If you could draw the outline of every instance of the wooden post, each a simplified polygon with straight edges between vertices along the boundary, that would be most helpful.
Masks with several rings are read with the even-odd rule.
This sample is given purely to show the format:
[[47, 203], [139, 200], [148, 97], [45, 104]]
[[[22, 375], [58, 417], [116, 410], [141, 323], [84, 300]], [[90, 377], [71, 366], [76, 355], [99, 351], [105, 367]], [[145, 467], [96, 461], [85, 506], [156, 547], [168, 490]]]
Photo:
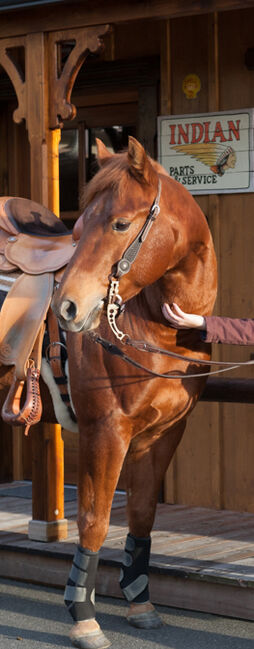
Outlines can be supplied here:
[[[31, 180], [31, 199], [46, 206], [59, 217], [59, 162], [60, 120], [74, 118], [76, 109], [70, 102], [72, 89], [76, 76], [89, 51], [98, 52], [102, 46], [101, 36], [109, 30], [107, 25], [94, 28], [81, 28], [49, 33], [37, 32], [13, 39], [2, 39], [0, 45], [0, 61], [13, 83], [18, 99], [18, 107], [12, 116], [18, 124], [25, 118], [30, 146]], [[64, 450], [60, 425], [38, 425], [32, 431], [33, 520], [29, 524], [29, 539], [45, 541], [64, 539], [67, 535], [67, 522], [64, 518]], [[75, 45], [64, 65], [62, 72], [57, 65], [57, 52], [62, 41], [75, 40]], [[8, 53], [10, 47], [25, 47], [25, 79]]]
[[33, 494], [33, 520], [29, 522], [29, 538], [33, 540], [48, 541], [63, 540], [67, 535], [67, 521], [64, 517], [64, 454], [63, 441], [61, 435], [61, 426], [53, 424], [43, 425], [36, 426], [33, 432], [33, 461], [32, 472]]
[[55, 128], [57, 129], [48, 130], [47, 135], [47, 142], [48, 164], [48, 206], [54, 214], [60, 217], [60, 208], [59, 185], [59, 145], [61, 138], [61, 128]]
[[[28, 134], [30, 145], [31, 183], [31, 199], [43, 204], [59, 216], [59, 162], [58, 149], [60, 138], [60, 128], [51, 131], [48, 124], [49, 106], [48, 69], [47, 40], [43, 32], [27, 35], [26, 46], [26, 114]], [[43, 424], [31, 430], [32, 440], [32, 510], [33, 520], [29, 522], [29, 538], [34, 540], [47, 541], [59, 540], [67, 537], [67, 521], [64, 517], [64, 450], [60, 425]]]
[[[61, 426], [57, 424], [45, 424], [37, 427], [33, 441], [33, 519], [29, 524], [29, 538], [34, 540], [49, 541], [62, 540], [68, 536], [68, 524], [64, 516], [64, 444], [61, 433]], [[59, 144], [61, 136], [60, 127], [53, 130], [47, 129], [46, 137], [47, 149], [47, 184], [48, 206], [58, 217], [60, 212], [59, 205]], [[42, 143], [42, 150], [45, 144]]]
[[[42, 176], [38, 179], [38, 171], [31, 176], [31, 198], [43, 203], [58, 216], [60, 215], [59, 194], [59, 145], [61, 134], [59, 116], [70, 120], [75, 114], [75, 108], [70, 102], [72, 88], [79, 69], [89, 50], [97, 51], [101, 46], [99, 34], [106, 31], [108, 27], [100, 29], [83, 29], [61, 33], [56, 32], [49, 35], [35, 34], [28, 35], [26, 54], [27, 68], [27, 113], [30, 118], [28, 122], [28, 129], [31, 146], [31, 170], [36, 164]], [[64, 445], [61, 435], [61, 426], [51, 424], [37, 427], [33, 440], [33, 519], [29, 524], [29, 538], [35, 540], [49, 541], [65, 539], [67, 535], [67, 521], [64, 517]], [[62, 72], [59, 77], [57, 62], [58, 52], [57, 44], [69, 37], [76, 37], [76, 44], [65, 64]], [[38, 89], [37, 103], [34, 107], [33, 98]], [[37, 52], [36, 58], [31, 52]], [[30, 105], [33, 110], [29, 110]]]

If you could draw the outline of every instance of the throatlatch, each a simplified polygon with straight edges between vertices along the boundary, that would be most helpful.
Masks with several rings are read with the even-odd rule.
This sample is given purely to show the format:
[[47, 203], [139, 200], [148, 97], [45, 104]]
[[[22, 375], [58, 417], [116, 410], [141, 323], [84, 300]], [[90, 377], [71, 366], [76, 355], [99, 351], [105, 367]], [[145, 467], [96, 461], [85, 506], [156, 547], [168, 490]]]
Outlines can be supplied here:
[[90, 619], [95, 617], [95, 580], [99, 556], [99, 552], [93, 552], [78, 546], [75, 553], [71, 570], [65, 590], [64, 597], [64, 601], [74, 621], [78, 622], [79, 621]]
[[151, 543], [151, 538], [138, 538], [129, 533], [127, 536], [123, 561], [123, 565], [121, 571], [119, 580], [122, 591], [128, 602], [144, 603], [149, 601], [149, 590], [148, 581], [149, 562]]

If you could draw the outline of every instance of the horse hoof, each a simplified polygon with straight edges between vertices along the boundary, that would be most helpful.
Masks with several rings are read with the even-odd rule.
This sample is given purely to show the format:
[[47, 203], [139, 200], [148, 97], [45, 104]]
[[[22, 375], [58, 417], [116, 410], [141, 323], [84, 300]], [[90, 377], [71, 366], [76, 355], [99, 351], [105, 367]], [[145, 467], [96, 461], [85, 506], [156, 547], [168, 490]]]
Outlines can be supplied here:
[[80, 649], [105, 649], [111, 645], [111, 642], [109, 641], [101, 630], [98, 630], [76, 638], [71, 638], [73, 646], [77, 647]]
[[152, 610], [143, 613], [131, 614], [126, 617], [130, 625], [134, 626], [134, 627], [147, 629], [158, 628], [162, 626], [162, 621], [156, 610]]

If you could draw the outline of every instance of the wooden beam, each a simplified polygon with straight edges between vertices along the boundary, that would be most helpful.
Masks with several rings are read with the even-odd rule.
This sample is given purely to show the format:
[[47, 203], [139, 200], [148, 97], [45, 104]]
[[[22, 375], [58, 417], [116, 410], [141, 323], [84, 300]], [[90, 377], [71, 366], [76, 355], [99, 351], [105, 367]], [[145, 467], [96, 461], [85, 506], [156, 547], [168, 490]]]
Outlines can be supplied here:
[[171, 0], [170, 4], [167, 0], [156, 0], [133, 2], [126, 0], [119, 2], [99, 0], [90, 1], [86, 0], [82, 3], [78, 2], [63, 4], [59, 11], [59, 6], [51, 7], [50, 12], [44, 7], [38, 7], [9, 12], [1, 13], [0, 32], [0, 38], [35, 32], [38, 32], [38, 24], [41, 31], [46, 32], [62, 29], [69, 29], [70, 25], [78, 28], [88, 26], [94, 26], [104, 22], [113, 24], [128, 21], [150, 19], [164, 19], [225, 11], [231, 11], [239, 9], [252, 8], [254, 4], [253, 0], [196, 0]]
[[160, 69], [160, 115], [166, 115], [171, 114], [172, 109], [171, 88], [171, 62], [170, 39], [170, 20], [164, 20], [161, 26], [161, 36]]

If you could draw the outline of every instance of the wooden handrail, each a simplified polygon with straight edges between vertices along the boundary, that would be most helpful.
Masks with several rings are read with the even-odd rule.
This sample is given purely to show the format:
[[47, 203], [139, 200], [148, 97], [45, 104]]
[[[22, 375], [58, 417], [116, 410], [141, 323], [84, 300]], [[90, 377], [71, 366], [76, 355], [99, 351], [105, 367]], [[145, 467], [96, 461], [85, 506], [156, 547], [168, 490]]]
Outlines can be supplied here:
[[205, 389], [200, 398], [201, 401], [220, 402], [251, 403], [254, 403], [254, 379], [243, 379], [239, 378], [237, 379], [231, 378], [223, 379], [210, 377], [207, 381]]

